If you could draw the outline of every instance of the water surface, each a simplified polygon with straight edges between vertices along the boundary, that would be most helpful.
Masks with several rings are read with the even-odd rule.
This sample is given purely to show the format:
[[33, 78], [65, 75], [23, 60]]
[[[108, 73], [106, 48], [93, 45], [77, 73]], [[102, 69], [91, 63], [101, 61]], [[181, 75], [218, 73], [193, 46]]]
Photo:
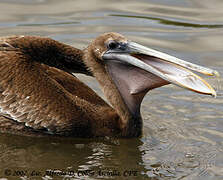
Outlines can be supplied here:
[[[63, 175], [48, 174], [52, 172], [71, 172], [73, 179], [95, 179], [99, 178], [134, 179], [200, 179], [204, 180], [213, 179], [223, 179], [223, 114], [222, 97], [214, 98], [208, 96], [200, 95], [171, 85], [151, 91], [144, 100], [141, 109], [144, 122], [144, 132], [142, 138], [126, 139], [84, 139], [68, 138], [64, 139], [46, 138], [32, 138], [1, 134], [0, 141], [0, 177], [10, 179], [64, 179]], [[176, 56], [183, 59], [215, 69], [223, 75], [223, 1], [219, 0], [138, 0], [125, 1], [121, 0], [68, 0], [64, 1], [56, 0], [0, 0], [0, 36], [19, 35], [36, 35], [47, 36], [79, 48], [84, 48], [99, 34], [112, 31], [122, 33], [130, 39], [150, 47]], [[92, 78], [80, 76], [82, 80], [95, 90], [98, 94], [103, 95], [96, 81]], [[223, 90], [222, 78], [217, 79], [207, 78], [219, 92]], [[28, 173], [25, 175], [13, 174], [16, 170]], [[92, 170], [88, 177], [85, 170]], [[100, 170], [105, 173], [98, 176]]]

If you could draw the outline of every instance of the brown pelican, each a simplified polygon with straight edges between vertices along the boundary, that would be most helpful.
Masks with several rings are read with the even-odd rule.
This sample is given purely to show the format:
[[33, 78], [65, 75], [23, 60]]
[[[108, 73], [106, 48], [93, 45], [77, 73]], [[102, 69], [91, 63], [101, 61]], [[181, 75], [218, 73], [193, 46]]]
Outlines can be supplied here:
[[[200, 77], [189, 70], [196, 71], [208, 75], [214, 75], [218, 73], [210, 69], [193, 64], [143, 46], [128, 40], [123, 36], [117, 33], [106, 33], [95, 39], [87, 48], [82, 51], [72, 47], [48, 38], [25, 36], [9, 37], [0, 39], [0, 132], [6, 132], [27, 135], [47, 135], [64, 136], [87, 137], [109, 136], [126, 137], [139, 137], [142, 133], [142, 119], [140, 113], [140, 106], [143, 98], [149, 90], [171, 83], [196, 92], [216, 96], [214, 89]], [[99, 83], [103, 91], [111, 106], [104, 101], [92, 90], [72, 74], [74, 72], [78, 72], [94, 76]]]

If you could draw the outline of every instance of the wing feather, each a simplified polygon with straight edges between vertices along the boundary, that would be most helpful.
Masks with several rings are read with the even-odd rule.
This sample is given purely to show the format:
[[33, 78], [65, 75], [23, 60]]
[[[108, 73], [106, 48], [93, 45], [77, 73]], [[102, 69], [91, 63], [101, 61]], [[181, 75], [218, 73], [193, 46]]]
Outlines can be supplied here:
[[[4, 38], [0, 39], [0, 131], [3, 125], [6, 130], [9, 123], [8, 129], [14, 128], [14, 130], [21, 129], [25, 131], [26, 128], [43, 133], [54, 134], [74, 134], [78, 135], [88, 129], [90, 125], [90, 120], [95, 115], [90, 112], [95, 112], [98, 106], [109, 106], [87, 86], [72, 75], [59, 69], [35, 62], [17, 48], [12, 46], [9, 42], [21, 37]], [[97, 103], [97, 106], [93, 105]]]
[[[67, 111], [65, 112], [65, 116], [61, 118], [59, 109], [61, 106], [61, 104], [52, 98], [60, 97], [61, 100], [64, 96], [68, 100], [67, 104], [70, 103], [74, 106], [72, 102], [71, 97], [69, 97], [69, 93], [65, 92], [63, 88], [57, 83], [43, 72], [40, 65], [39, 66], [40, 70], [33, 68], [34, 65], [37, 69], [38, 67], [37, 63], [30, 66], [27, 62], [27, 58], [19, 53], [16, 48], [13, 52], [13, 47], [6, 42], [2, 41], [0, 51], [0, 109], [1, 115], [15, 121], [20, 122], [25, 126], [30, 127], [36, 129], [46, 129], [53, 132], [60, 131], [60, 128], [70, 130], [70, 127], [65, 126], [72, 126], [70, 115], [66, 116]], [[43, 80], [47, 81], [50, 84], [44, 83], [46, 87], [43, 86], [39, 87], [38, 83], [42, 83]], [[20, 64], [22, 60], [26, 63], [26, 66]], [[40, 92], [47, 88], [47, 93]], [[25, 80], [24, 77], [28, 77], [29, 80]], [[47, 100], [47, 94], [51, 99]], [[57, 123], [61, 121], [61, 122], [65, 121], [67, 123]], [[16, 58], [17, 62], [14, 62]]]

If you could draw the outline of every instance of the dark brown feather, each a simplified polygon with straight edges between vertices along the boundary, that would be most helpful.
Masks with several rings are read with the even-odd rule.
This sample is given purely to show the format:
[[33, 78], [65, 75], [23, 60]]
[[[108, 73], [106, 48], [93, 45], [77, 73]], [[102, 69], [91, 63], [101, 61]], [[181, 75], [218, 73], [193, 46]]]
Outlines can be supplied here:
[[[76, 78], [63, 70], [70, 71], [70, 67], [76, 71], [83, 71], [87, 74], [90, 74], [81, 60], [82, 54], [78, 54], [79, 50], [65, 48], [66, 54], [65, 59], [61, 60], [56, 50], [61, 51], [65, 45], [61, 44], [54, 44], [58, 42], [48, 39], [33, 37], [14, 37], [1, 39], [0, 52], [0, 96], [1, 122], [0, 129], [3, 133], [7, 128], [15, 133], [24, 132], [23, 134], [33, 131], [39, 134], [69, 135], [85, 137], [111, 135], [113, 133], [117, 132], [117, 122], [118, 117], [114, 110], [109, 106], [87, 86]], [[72, 58], [76, 58], [77, 63], [74, 67], [74, 62], [69, 62]], [[66, 67], [66, 62], [71, 63], [69, 67]], [[58, 63], [54, 61], [62, 61]], [[101, 116], [97, 116], [100, 112]], [[51, 56], [46, 58], [46, 55]], [[65, 65], [62, 63], [66, 61]], [[75, 69], [75, 66], [79, 67]]]
[[8, 37], [0, 38], [0, 51], [4, 52], [13, 51], [18, 52], [16, 53], [21, 53], [29, 59], [38, 62], [43, 63], [52, 67], [55, 67], [63, 70], [68, 72], [77, 73], [81, 73], [92, 76], [92, 73], [91, 73], [83, 62], [82, 58], [83, 56], [83, 51], [68, 45], [59, 42], [52, 39], [46, 37], [30, 36], [12, 36]]

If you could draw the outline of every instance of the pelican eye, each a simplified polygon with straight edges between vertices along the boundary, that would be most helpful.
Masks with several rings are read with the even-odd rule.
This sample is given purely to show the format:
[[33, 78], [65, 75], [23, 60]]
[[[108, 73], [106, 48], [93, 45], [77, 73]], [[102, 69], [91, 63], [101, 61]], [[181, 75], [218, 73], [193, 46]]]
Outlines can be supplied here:
[[115, 49], [119, 46], [118, 42], [114, 41], [112, 41], [108, 42], [108, 46], [107, 44], [108, 49], [112, 49], [110, 50]]

